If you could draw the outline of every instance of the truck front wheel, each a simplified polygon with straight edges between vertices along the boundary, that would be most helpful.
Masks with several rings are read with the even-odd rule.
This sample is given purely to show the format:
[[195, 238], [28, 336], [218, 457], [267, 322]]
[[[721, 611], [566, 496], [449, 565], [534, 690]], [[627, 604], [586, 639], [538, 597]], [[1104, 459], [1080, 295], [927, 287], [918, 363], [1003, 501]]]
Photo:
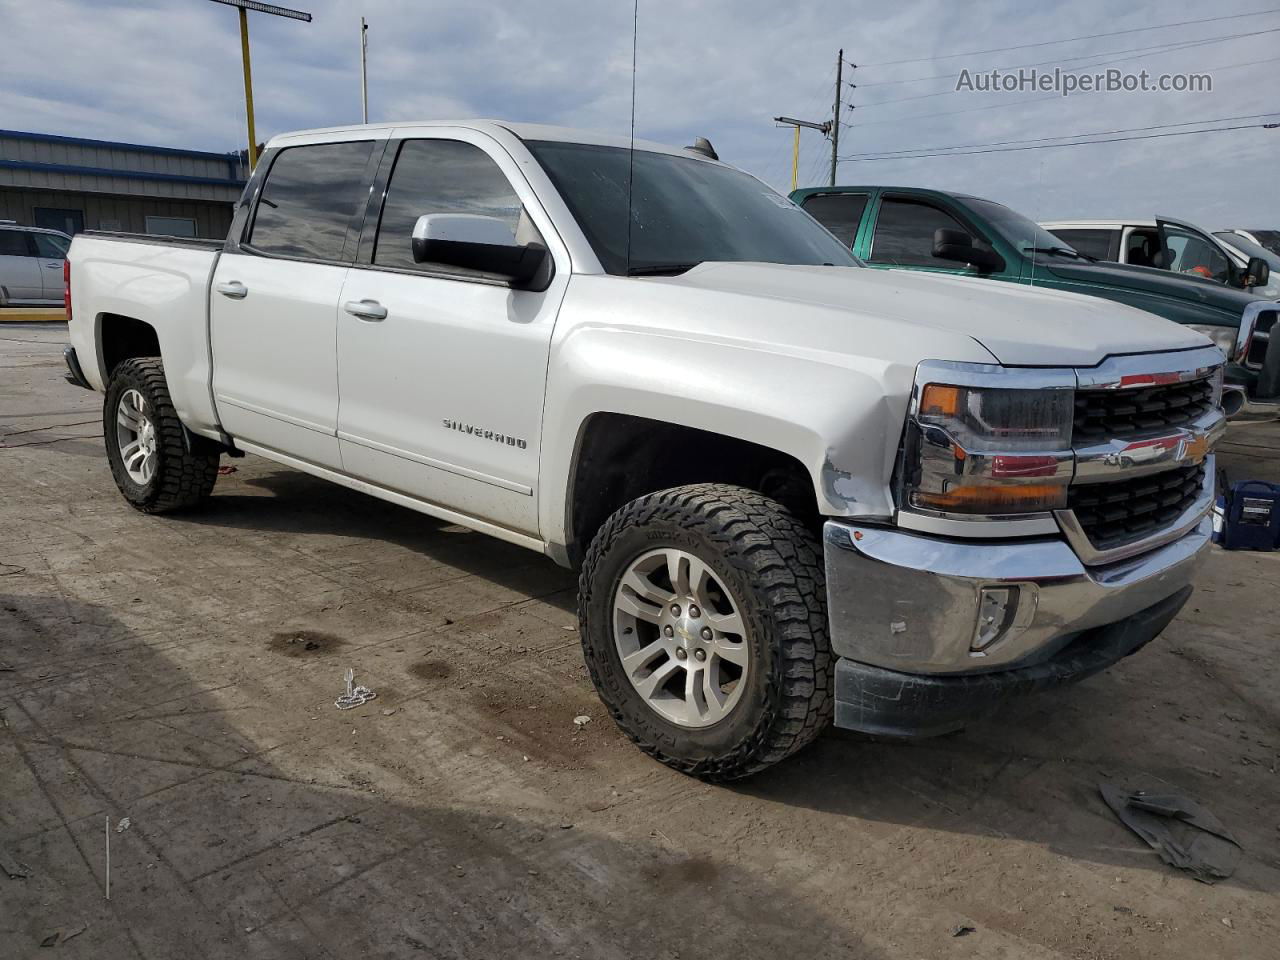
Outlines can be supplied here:
[[754, 491], [722, 484], [699, 484], [667, 490], [632, 501], [608, 519], [594, 538], [582, 569], [580, 585], [580, 633], [586, 662], [598, 693], [619, 726], [642, 750], [669, 766], [706, 780], [728, 780], [750, 775], [787, 757], [814, 739], [831, 722], [832, 659], [828, 643], [823, 566], [815, 537], [780, 504]]
[[160, 358], [134, 358], [121, 363], [113, 370], [104, 402], [104, 432], [107, 455], [115, 482], [128, 503], [146, 513], [168, 512], [194, 506], [211, 492], [217, 477], [219, 453], [204, 440], [187, 436], [171, 401]]

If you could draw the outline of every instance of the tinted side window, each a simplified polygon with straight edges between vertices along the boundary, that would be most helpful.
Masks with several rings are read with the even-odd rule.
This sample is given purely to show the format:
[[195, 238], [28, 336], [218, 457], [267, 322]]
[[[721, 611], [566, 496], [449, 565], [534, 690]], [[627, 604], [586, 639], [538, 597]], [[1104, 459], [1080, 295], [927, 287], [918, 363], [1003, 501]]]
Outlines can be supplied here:
[[1103, 229], [1064, 229], [1053, 231], [1056, 236], [1080, 253], [1101, 260], [1114, 260], [1114, 255], [1112, 251], [1113, 244], [1120, 231]]
[[31, 235], [36, 247], [38, 257], [52, 259], [65, 259], [69, 246], [67, 241], [62, 237], [50, 234], [40, 234], [36, 233]]
[[376, 265], [408, 269], [426, 269], [476, 275], [474, 271], [415, 263], [412, 253], [411, 236], [418, 217], [429, 214], [472, 214], [498, 218], [506, 223], [515, 238], [522, 242], [539, 239], [510, 183], [492, 159], [481, 149], [471, 144], [449, 140], [410, 140], [403, 143], [389, 182], [375, 246], [373, 261]]
[[929, 266], [957, 269], [959, 263], [932, 257], [934, 232], [940, 228], [969, 231], [951, 215], [930, 204], [911, 200], [885, 199], [881, 204], [875, 228], [870, 258], [872, 262], [898, 265]]
[[857, 231], [868, 201], [868, 196], [856, 194], [836, 195], [812, 195], [803, 202], [803, 209], [816, 219], [844, 244], [851, 247], [856, 239]]
[[0, 256], [32, 257], [34, 253], [29, 249], [26, 232], [14, 230], [0, 230]]
[[273, 163], [261, 192], [249, 241], [251, 246], [264, 252], [293, 257], [324, 260], [354, 259], [343, 255], [347, 232], [355, 214], [364, 208], [364, 172], [374, 144], [370, 141], [290, 147], [282, 150]]
[[1175, 272], [1196, 275], [1225, 283], [1230, 281], [1230, 270], [1227, 257], [1206, 238], [1201, 235], [1170, 226], [1165, 229], [1165, 237], [1172, 259], [1166, 268]]

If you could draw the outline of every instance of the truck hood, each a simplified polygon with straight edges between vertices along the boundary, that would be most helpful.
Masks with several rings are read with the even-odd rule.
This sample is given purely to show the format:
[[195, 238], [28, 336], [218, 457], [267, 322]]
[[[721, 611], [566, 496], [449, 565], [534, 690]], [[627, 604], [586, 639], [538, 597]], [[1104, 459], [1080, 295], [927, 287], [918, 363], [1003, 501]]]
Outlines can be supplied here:
[[1245, 305], [1259, 297], [1206, 278], [1174, 273], [1159, 268], [1110, 263], [1066, 263], [1055, 260], [1051, 263], [1041, 262], [1056, 277], [1069, 282], [1103, 286], [1159, 295], [1166, 298], [1204, 305], [1232, 314], [1238, 322]]
[[927, 330], [936, 329], [967, 335], [978, 341], [1000, 364], [1021, 366], [1094, 366], [1110, 355], [1184, 349], [1204, 346], [1211, 342], [1201, 334], [1141, 310], [1089, 296], [987, 279], [903, 270], [723, 262], [702, 264], [683, 274], [655, 282], [848, 312], [902, 323], [904, 337], [921, 336], [922, 358], [928, 357]]

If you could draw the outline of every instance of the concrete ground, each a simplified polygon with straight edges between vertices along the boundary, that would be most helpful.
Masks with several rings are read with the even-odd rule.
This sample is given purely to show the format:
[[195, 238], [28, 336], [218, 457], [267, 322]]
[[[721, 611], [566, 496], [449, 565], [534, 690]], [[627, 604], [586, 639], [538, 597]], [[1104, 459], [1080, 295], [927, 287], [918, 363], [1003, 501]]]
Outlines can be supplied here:
[[[1212, 552], [1193, 600], [1157, 643], [1086, 684], [1025, 700], [955, 736], [907, 746], [831, 734], [792, 761], [738, 786], [704, 786], [646, 759], [619, 736], [596, 700], [577, 651], [573, 578], [541, 557], [253, 458], [233, 462], [205, 509], [179, 519], [142, 516], [117, 496], [102, 452], [99, 397], [62, 381], [63, 327], [0, 327], [0, 958], [33, 958], [54, 937], [61, 955], [100, 958], [588, 957], [1142, 958], [1277, 957], [1280, 940], [1280, 659], [1277, 655], [1280, 555]], [[1245, 852], [1233, 879], [1208, 887], [1165, 865], [1111, 815], [1097, 794], [1100, 778], [1186, 791], [1206, 804], [1237, 836]], [[1233, 429], [1226, 453], [1234, 475], [1280, 479], [1280, 430], [1271, 425]], [[333, 707], [348, 667], [378, 698], [348, 713]], [[110, 826], [111, 899], [104, 899], [105, 826]]]

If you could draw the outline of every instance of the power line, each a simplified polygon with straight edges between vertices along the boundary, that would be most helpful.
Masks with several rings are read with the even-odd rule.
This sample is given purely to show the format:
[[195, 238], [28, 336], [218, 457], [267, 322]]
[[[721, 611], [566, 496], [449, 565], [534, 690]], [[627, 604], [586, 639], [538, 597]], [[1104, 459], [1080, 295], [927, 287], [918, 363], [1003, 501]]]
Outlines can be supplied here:
[[[985, 73], [994, 70], [1007, 71], [1111, 56], [1115, 54], [1135, 54], [1170, 51], [1278, 32], [1279, 28], [1260, 31], [1245, 32], [1198, 40], [1189, 40], [1170, 42], [1144, 47], [1107, 51], [1073, 57], [1057, 58], [1036, 62], [985, 68], [981, 72]], [[869, 83], [849, 84], [859, 89], [872, 87], [938, 80], [954, 79], [962, 75], [958, 72], [942, 75], [936, 75], [895, 80], [874, 81]], [[1099, 66], [1105, 64], [1091, 64], [1077, 69], [1086, 69], [1091, 66]]]
[[877, 156], [842, 158], [847, 162], [869, 162], [883, 160], [908, 160], [928, 158], [1029, 151], [1164, 138], [1251, 129], [1280, 129], [1280, 123], [1274, 124], [1250, 124], [1209, 128], [1197, 130], [1150, 134], [1135, 136], [1093, 140], [1084, 140], [1068, 143], [1007, 147], [939, 153], [923, 153], [904, 156]]
[[[957, 94], [962, 91], [951, 89], [879, 101], [861, 105], [864, 108]], [[1131, 55], [1111, 60], [1105, 60], [1095, 63], [1073, 68], [1062, 73], [1071, 75], [1134, 58]], [[1178, 47], [1167, 49], [1161, 52], [1172, 52], [1213, 43], [1220, 40], [1201, 40], [1197, 41], [1186, 41]], [[1280, 27], [1249, 34], [1242, 34], [1238, 36], [1260, 36], [1264, 34], [1280, 33]], [[1006, 70], [1012, 68], [997, 68]]]
[[920, 153], [926, 151], [948, 151], [1020, 144], [1043, 143], [1054, 140], [1066, 140], [1159, 130], [1214, 123], [1229, 123], [1280, 116], [1280, 110], [1267, 113], [1217, 118], [1207, 118], [1199, 120], [1160, 124], [1133, 128], [1124, 128], [1077, 134], [989, 142], [921, 147], [898, 150], [867, 151], [843, 156], [840, 160], [853, 160], [870, 157], [887, 158], [896, 155]]
[[982, 50], [881, 62], [861, 65], [863, 67], [879, 67], [951, 59], [967, 56], [975, 56], [1021, 49], [1027, 49], [1074, 42], [1178, 27], [1269, 15], [1280, 12], [1280, 8], [1272, 8], [1266, 10], [1142, 27], [1075, 37]]
[[[954, 115], [1055, 100], [1060, 101], [1071, 99], [1056, 93], [1041, 97], [1035, 97], [1014, 101], [1000, 102], [967, 108], [861, 122], [856, 124], [841, 120], [845, 127], [856, 128], [893, 123], [898, 124], [908, 121]], [[1258, 60], [1208, 68], [1206, 72], [1213, 71], [1220, 72], [1279, 61], [1280, 57], [1271, 57]], [[1096, 95], [1100, 90], [1075, 95], [1080, 96]]]

